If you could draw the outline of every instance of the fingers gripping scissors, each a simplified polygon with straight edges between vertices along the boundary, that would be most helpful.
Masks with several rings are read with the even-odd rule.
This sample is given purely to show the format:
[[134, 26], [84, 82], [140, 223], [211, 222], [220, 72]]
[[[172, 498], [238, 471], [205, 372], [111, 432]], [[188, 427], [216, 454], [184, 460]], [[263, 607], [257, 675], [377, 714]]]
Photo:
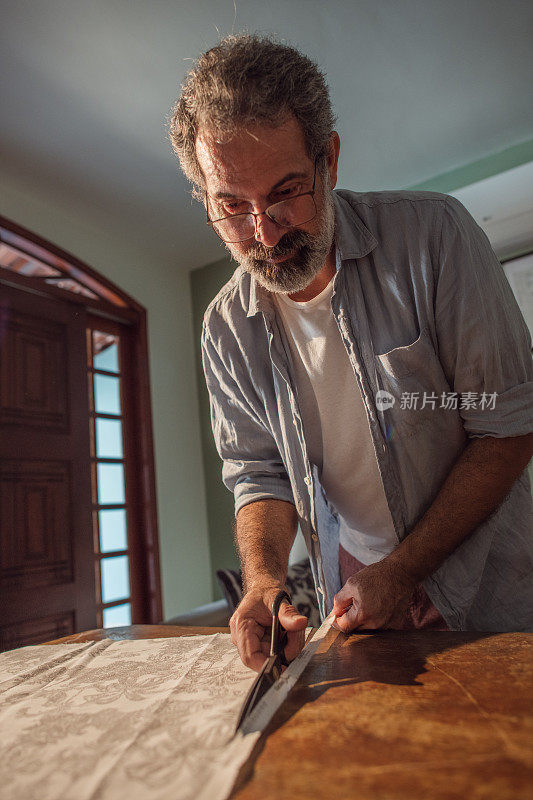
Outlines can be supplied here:
[[291, 604], [291, 598], [285, 590], [281, 590], [275, 597], [272, 608], [272, 625], [270, 654], [261, 669], [254, 683], [250, 689], [243, 704], [236, 726], [236, 731], [239, 729], [264, 695], [278, 679], [281, 674], [283, 666], [287, 666], [288, 662], [285, 657], [284, 650], [287, 643], [287, 633], [279, 621], [279, 610], [282, 602], [286, 600]]

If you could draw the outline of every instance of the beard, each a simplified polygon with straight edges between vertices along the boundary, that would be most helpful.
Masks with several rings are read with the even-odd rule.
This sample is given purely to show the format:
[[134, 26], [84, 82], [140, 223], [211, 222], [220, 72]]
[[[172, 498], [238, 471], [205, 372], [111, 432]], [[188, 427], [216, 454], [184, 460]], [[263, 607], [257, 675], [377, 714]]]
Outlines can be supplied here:
[[[322, 269], [333, 244], [334, 232], [334, 205], [331, 191], [326, 187], [322, 209], [317, 217], [319, 224], [319, 233], [312, 234], [296, 229], [284, 234], [276, 245], [269, 248], [257, 242], [252, 245], [244, 255], [236, 250], [231, 244], [226, 244], [234, 259], [266, 289], [272, 292], [289, 294], [298, 292], [306, 288]], [[275, 264], [271, 259], [285, 256], [291, 254], [287, 260]]]

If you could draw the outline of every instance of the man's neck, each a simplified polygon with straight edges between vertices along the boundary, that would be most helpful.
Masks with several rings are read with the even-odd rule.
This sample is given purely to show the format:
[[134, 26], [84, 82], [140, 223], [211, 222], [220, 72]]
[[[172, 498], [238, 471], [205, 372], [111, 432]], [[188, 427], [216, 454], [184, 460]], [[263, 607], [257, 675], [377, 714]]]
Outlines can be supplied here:
[[288, 295], [289, 299], [299, 302], [305, 302], [312, 299], [322, 292], [332, 279], [336, 272], [335, 249], [333, 246], [323, 267], [310, 284], [302, 290]]

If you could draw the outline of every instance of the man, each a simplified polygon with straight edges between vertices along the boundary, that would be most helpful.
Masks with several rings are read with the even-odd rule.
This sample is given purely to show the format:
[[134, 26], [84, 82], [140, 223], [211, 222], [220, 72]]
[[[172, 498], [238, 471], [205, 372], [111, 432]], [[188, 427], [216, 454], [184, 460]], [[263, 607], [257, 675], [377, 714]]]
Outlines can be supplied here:
[[[531, 403], [533, 382], [529, 334], [499, 264], [484, 234], [456, 199], [433, 192], [331, 192], [336, 185], [339, 145], [326, 84], [316, 65], [294, 49], [257, 36], [229, 37], [201, 57], [182, 89], [169, 126], [172, 143], [213, 228], [240, 266], [205, 312], [202, 340], [203, 364], [210, 396], [213, 433], [223, 464], [223, 481], [235, 493], [236, 539], [244, 573], [245, 597], [230, 621], [232, 636], [246, 665], [259, 670], [267, 652], [272, 599], [285, 581], [289, 554], [299, 521], [308, 549], [323, 617], [333, 609], [340, 630], [381, 627], [522, 630], [532, 627], [532, 585], [531, 496], [526, 467], [533, 452]], [[296, 655], [307, 619], [286, 603], [280, 619], [289, 632], [287, 658]]]

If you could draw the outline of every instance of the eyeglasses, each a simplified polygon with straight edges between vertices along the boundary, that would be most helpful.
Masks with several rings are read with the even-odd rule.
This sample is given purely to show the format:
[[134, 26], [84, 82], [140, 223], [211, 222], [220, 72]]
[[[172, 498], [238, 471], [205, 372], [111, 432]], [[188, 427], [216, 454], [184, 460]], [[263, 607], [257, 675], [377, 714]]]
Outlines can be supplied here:
[[305, 224], [313, 219], [317, 213], [314, 197], [315, 190], [317, 161], [315, 159], [313, 185], [311, 190], [291, 197], [273, 204], [263, 212], [257, 213], [249, 212], [236, 214], [213, 220], [209, 219], [208, 199], [209, 195], [206, 191], [206, 207], [207, 223], [224, 242], [231, 243], [236, 243], [244, 241], [253, 237], [256, 231], [256, 218], [265, 214], [279, 226], [289, 228]]

